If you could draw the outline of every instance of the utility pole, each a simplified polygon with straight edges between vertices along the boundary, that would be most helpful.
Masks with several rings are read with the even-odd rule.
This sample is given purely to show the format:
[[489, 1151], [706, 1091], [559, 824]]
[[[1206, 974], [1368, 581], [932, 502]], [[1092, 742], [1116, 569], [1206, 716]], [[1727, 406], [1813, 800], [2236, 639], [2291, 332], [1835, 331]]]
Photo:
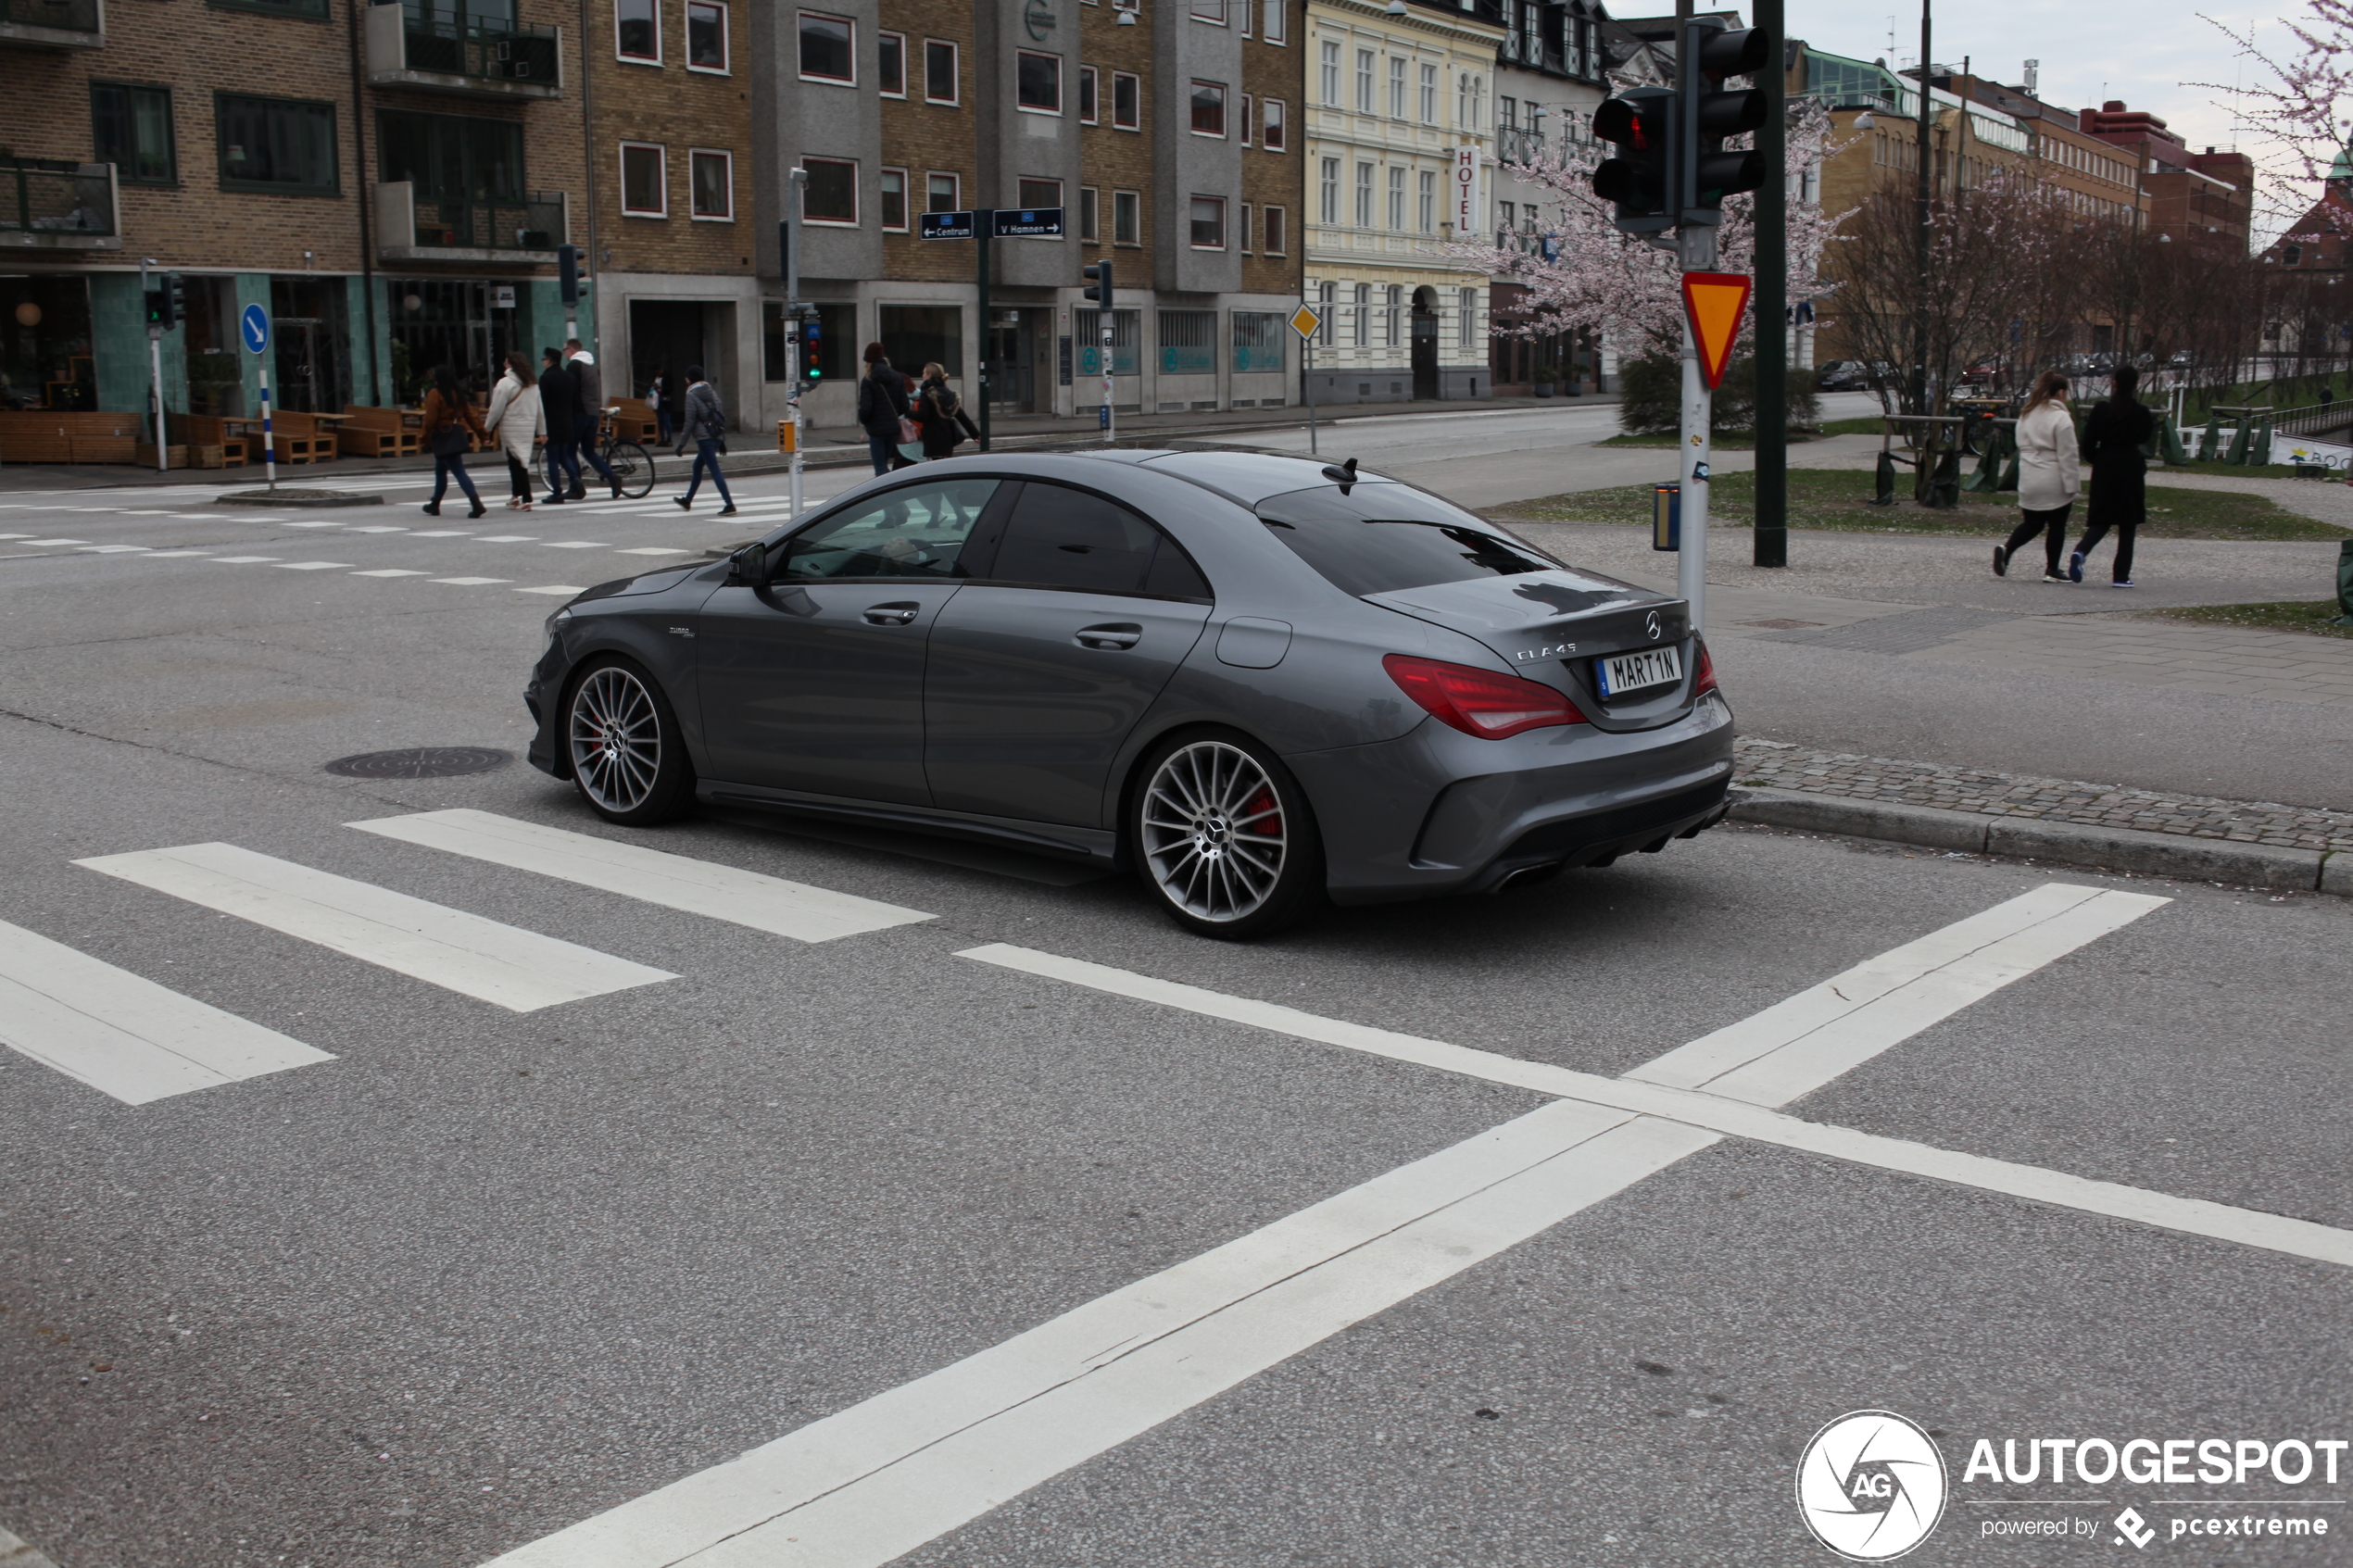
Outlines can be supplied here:
[[1913, 412], [1923, 415], [1929, 413], [1926, 357], [1929, 332], [1929, 295], [1931, 247], [1932, 168], [1931, 129], [1933, 118], [1931, 84], [1931, 0], [1922, 0], [1916, 163], [1916, 301], [1914, 309], [1912, 366]]
[[151, 389], [150, 394], [151, 436], [155, 443], [157, 470], [162, 473], [168, 470], [168, 455], [161, 390], [160, 345], [164, 331], [148, 283], [149, 270], [157, 264], [154, 257], [142, 257], [140, 272], [142, 298], [148, 319], [146, 330], [151, 350]]
[[996, 216], [995, 209], [975, 209], [973, 215], [974, 235], [977, 256], [977, 304], [980, 321], [979, 345], [979, 449], [984, 452], [991, 450], [990, 404], [992, 399], [989, 374], [994, 329], [991, 318], [990, 283], [990, 260]]
[[801, 303], [799, 296], [799, 232], [802, 201], [808, 176], [805, 168], [788, 170], [786, 216], [780, 226], [787, 335], [788, 411], [792, 446], [790, 458], [788, 516], [797, 520], [802, 510], [802, 489], [804, 433], [801, 408], [801, 368], [799, 358], [802, 337]]
[[1764, 97], [1764, 117], [1755, 139], [1766, 173], [1754, 199], [1754, 270], [1755, 277], [1755, 417], [1754, 565], [1778, 569], [1787, 564], [1787, 374], [1789, 353], [1786, 213], [1787, 207], [1785, 86], [1788, 59], [1783, 0], [1755, 0], [1752, 21], [1768, 38], [1768, 65], [1755, 80]]

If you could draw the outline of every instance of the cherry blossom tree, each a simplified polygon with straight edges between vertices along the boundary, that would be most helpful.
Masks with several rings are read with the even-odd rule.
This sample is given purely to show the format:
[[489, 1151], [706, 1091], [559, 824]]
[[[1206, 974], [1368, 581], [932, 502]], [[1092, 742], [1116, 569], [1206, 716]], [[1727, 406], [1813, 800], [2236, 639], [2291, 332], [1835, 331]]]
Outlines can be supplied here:
[[2266, 194], [2276, 219], [2292, 224], [2305, 216], [2316, 192], [2346, 152], [2349, 118], [2353, 118], [2353, 0], [2308, 0], [2301, 19], [2281, 19], [2296, 48], [2283, 57], [2257, 44], [2252, 30], [2242, 31], [2208, 16], [2207, 19], [2237, 45], [2237, 51], [2276, 80], [2233, 86], [2208, 82], [2195, 83], [2234, 96], [2242, 118], [2259, 134], [2280, 144], [2286, 167], [2268, 171]]

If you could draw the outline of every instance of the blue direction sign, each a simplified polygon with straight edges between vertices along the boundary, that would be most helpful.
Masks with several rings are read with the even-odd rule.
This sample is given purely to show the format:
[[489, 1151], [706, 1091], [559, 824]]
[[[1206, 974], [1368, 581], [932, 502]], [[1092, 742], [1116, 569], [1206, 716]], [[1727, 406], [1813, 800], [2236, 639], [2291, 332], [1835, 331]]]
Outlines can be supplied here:
[[994, 213], [993, 234], [997, 237], [1058, 237], [1063, 234], [1064, 208], [1045, 209], [997, 209]]
[[257, 303], [247, 305], [242, 312], [240, 320], [241, 333], [245, 348], [258, 355], [267, 352], [270, 345], [271, 333], [270, 318], [264, 307]]
[[928, 213], [920, 215], [918, 237], [926, 240], [951, 239], [967, 239], [975, 237], [975, 213], [971, 211]]

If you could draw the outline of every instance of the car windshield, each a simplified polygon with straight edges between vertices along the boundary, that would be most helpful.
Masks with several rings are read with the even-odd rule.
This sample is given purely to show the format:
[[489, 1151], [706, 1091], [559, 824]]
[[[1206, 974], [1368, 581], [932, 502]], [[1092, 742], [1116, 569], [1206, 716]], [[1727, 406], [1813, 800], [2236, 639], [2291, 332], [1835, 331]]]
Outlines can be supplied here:
[[1000, 482], [986, 478], [962, 478], [947, 482], [915, 483], [872, 496], [811, 526], [786, 541], [783, 560], [774, 574], [780, 579], [952, 577], [964, 542]]
[[1270, 532], [1337, 588], [1358, 597], [1489, 576], [1512, 576], [1561, 569], [1561, 565], [1526, 544], [1504, 534], [1476, 516], [1406, 485], [1385, 483], [1321, 487], [1277, 495], [1260, 504], [1258, 514]]

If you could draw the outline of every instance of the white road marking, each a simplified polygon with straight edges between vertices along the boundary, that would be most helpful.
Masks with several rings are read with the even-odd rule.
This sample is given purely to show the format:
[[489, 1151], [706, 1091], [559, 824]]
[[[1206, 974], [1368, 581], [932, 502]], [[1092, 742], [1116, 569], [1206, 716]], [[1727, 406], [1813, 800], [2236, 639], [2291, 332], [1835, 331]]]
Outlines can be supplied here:
[[361, 577], [389, 578], [430, 575], [426, 571], [411, 569], [379, 569], [375, 570], [355, 571], [349, 574]]
[[790, 1562], [796, 1568], [884, 1563], [1365, 1318], [1471, 1267], [1715, 1140], [1712, 1136], [1561, 1103], [1545, 1108], [1364, 1184], [763, 1447], [496, 1559], [497, 1568], [703, 1568]]
[[434, 583], [456, 585], [487, 585], [511, 582], [511, 580], [497, 579], [474, 576], [434, 578]]
[[32, 539], [26, 542], [34, 546], [64, 546], [83, 545], [89, 542], [75, 539], [57, 538], [49, 539]]
[[569, 549], [605, 548], [609, 547], [605, 542], [573, 540], [575, 541], [543, 542], [543, 547]]
[[1998, 989], [2168, 902], [2163, 897], [2051, 882], [2007, 902], [1874, 958], [1776, 1006], [1633, 1070], [1629, 1078], [1686, 1087], [1706, 1087], [1711, 1093], [1763, 1105], [1780, 1105]]
[[0, 533], [0, 541], [18, 541], [31, 539], [31, 535], [16, 533]]
[[349, 564], [322, 560], [305, 561], [279, 563], [282, 570], [308, 571], [347, 569]]
[[392, 533], [405, 533], [409, 531], [403, 527], [393, 525], [346, 525], [345, 531], [367, 534], [377, 534]]
[[276, 561], [279, 558], [257, 556], [223, 556], [214, 558], [219, 564], [240, 564], [261, 563]]
[[320, 529], [337, 528], [345, 526], [333, 520], [327, 521], [297, 521], [285, 524], [288, 529]]
[[332, 1059], [331, 1055], [13, 924], [0, 922], [0, 1043], [126, 1103], [135, 1104]]
[[682, 547], [669, 547], [650, 546], [620, 550], [616, 553], [633, 556], [664, 556], [695, 553]]
[[220, 842], [80, 859], [73, 863], [218, 909], [344, 954], [518, 1012], [675, 978], [672, 973], [380, 887]]
[[411, 536], [418, 538], [437, 538], [470, 537], [470, 533], [466, 531], [434, 530], [415, 532]]
[[351, 822], [346, 826], [811, 943], [932, 920], [930, 914], [732, 867], [472, 809], [459, 809]]
[[535, 542], [535, 536], [493, 535], [476, 536], [476, 542], [494, 543], [505, 543]]
[[195, 550], [151, 551], [149, 558], [199, 558], [210, 557], [214, 552]]
[[130, 545], [100, 545], [81, 546], [76, 553], [119, 554], [123, 553], [148, 553], [148, 547]]
[[584, 586], [554, 584], [522, 588], [516, 590], [521, 593], [553, 596], [558, 595], [568, 596], [576, 595], [585, 591]]

